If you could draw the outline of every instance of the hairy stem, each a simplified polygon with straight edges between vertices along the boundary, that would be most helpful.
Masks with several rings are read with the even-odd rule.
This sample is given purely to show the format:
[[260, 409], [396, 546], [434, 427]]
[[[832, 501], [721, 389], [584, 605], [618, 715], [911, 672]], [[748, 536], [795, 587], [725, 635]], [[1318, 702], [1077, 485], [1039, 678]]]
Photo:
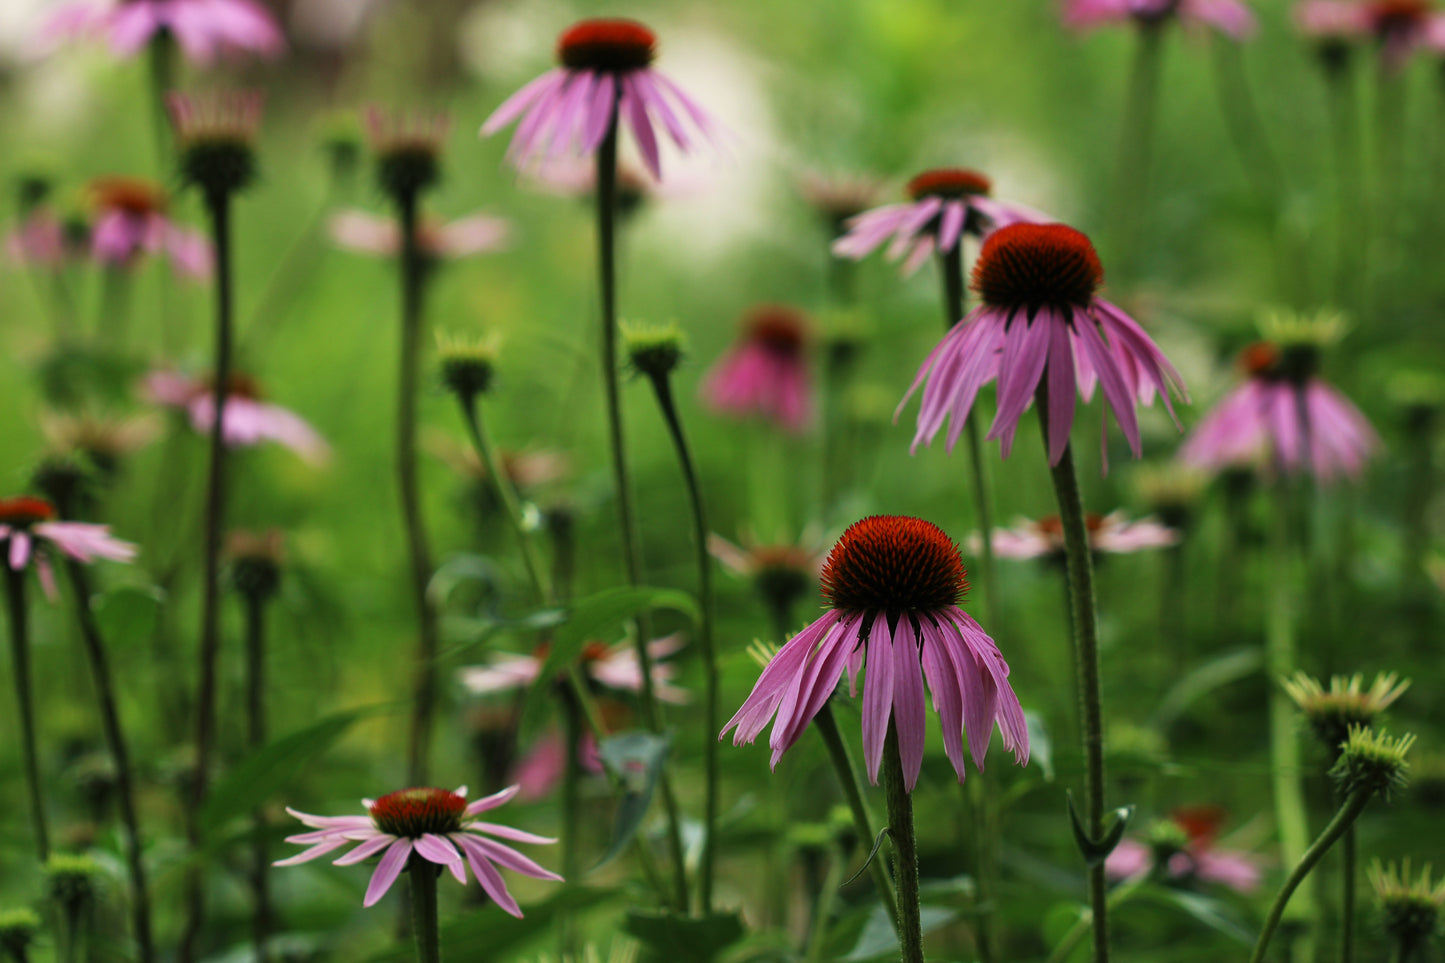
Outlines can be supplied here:
[[906, 788], [895, 722], [890, 718], [889, 727], [885, 740], [883, 770], [891, 843], [893, 850], [898, 891], [898, 919], [902, 963], [923, 963], [919, 880], [916, 838], [910, 794]]
[[37, 751], [28, 631], [28, 612], [25, 594], [25, 571], [13, 569], [4, 565], [7, 609], [10, 625], [12, 668], [16, 690], [16, 702], [20, 718], [20, 739], [35, 842], [39, 861], [43, 864], [49, 856], [49, 841]]

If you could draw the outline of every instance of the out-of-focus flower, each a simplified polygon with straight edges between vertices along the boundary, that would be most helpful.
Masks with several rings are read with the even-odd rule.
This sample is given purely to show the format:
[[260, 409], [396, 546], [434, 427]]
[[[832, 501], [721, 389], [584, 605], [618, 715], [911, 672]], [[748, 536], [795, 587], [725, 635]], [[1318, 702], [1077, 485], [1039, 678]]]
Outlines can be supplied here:
[[1237, 40], [1247, 39], [1256, 29], [1256, 20], [1248, 5], [1240, 0], [1066, 0], [1063, 16], [1064, 25], [1073, 29], [1087, 29], [1106, 24], [1130, 21], [1143, 25], [1157, 25], [1172, 18], [1184, 24], [1209, 26]]
[[136, 55], [158, 36], [172, 36], [188, 59], [204, 66], [221, 57], [231, 58], [248, 54], [274, 58], [286, 49], [283, 34], [268, 9], [254, 0], [72, 0], [54, 8], [40, 28], [40, 43], [47, 48], [62, 41], [99, 37], [107, 41], [113, 53], [124, 58]]
[[846, 222], [874, 206], [882, 192], [882, 184], [878, 178], [853, 174], [842, 174], [813, 170], [803, 172], [797, 179], [798, 192], [829, 228], [831, 237], [838, 238], [846, 233]]
[[522, 87], [490, 115], [480, 130], [487, 137], [515, 122], [519, 123], [507, 155], [520, 168], [533, 161], [571, 155], [593, 156], [610, 130], [620, 133], [624, 123], [631, 130], [643, 162], [654, 179], [661, 179], [661, 161], [658, 140], [659, 128], [685, 154], [702, 140], [717, 142], [720, 131], [715, 121], [675, 83], [651, 66], [656, 54], [656, 36], [646, 26], [628, 19], [595, 19], [579, 22], [561, 34], [556, 54], [561, 65]]
[[[259, 386], [254, 379], [242, 374], [233, 374], [227, 387], [222, 428], [224, 442], [231, 447], [249, 447], [264, 441], [276, 441], [309, 461], [320, 462], [329, 456], [329, 446], [310, 424], [290, 410], [263, 401]], [[210, 379], [198, 378], [172, 371], [156, 371], [146, 376], [142, 393], [153, 403], [187, 411], [193, 429], [204, 435], [211, 431], [214, 415], [213, 388]]]
[[33, 563], [47, 596], [53, 600], [57, 595], [52, 565], [57, 553], [88, 565], [98, 558], [128, 562], [136, 556], [136, 545], [111, 537], [109, 526], [77, 522], [58, 521], [55, 507], [46, 500], [28, 496], [0, 499], [0, 556], [12, 571], [21, 571]]
[[[572, 470], [571, 461], [565, 453], [549, 449], [501, 450], [498, 455], [504, 473], [518, 491], [523, 492], [556, 483], [568, 477]], [[437, 434], [428, 440], [428, 449], [458, 473], [472, 480], [486, 482], [490, 478], [485, 464], [477, 454], [473, 446], [458, 444], [453, 436]]]
[[[536, 681], [548, 654], [548, 648], [545, 644], [530, 656], [500, 653], [491, 658], [488, 664], [461, 668], [458, 673], [462, 685], [474, 694], [490, 694], [529, 687]], [[643, 679], [635, 648], [626, 642], [611, 646], [595, 641], [585, 645], [580, 657], [583, 674], [590, 681], [605, 688], [636, 693], [642, 691]], [[688, 693], [672, 684], [675, 668], [662, 660], [680, 650], [684, 644], [681, 635], [674, 634], [648, 642], [648, 652], [652, 659], [652, 685], [657, 698], [679, 704], [688, 701]]]
[[75, 224], [69, 223], [48, 206], [36, 205], [5, 237], [5, 249], [8, 259], [17, 266], [57, 270], [80, 260], [88, 246], [88, 227], [82, 222]]
[[100, 470], [107, 473], [115, 471], [126, 457], [148, 444], [158, 436], [160, 428], [154, 416], [111, 416], [102, 414], [46, 412], [40, 416], [41, 431], [51, 447], [59, 453], [78, 453], [86, 457]]
[[857, 696], [857, 677], [867, 659], [862, 714], [864, 760], [871, 781], [876, 784], [890, 722], [896, 729], [905, 785], [910, 792], [916, 784], [924, 755], [926, 722], [925, 678], [940, 720], [945, 751], [961, 783], [965, 775], [963, 738], [966, 732], [974, 764], [980, 768], [996, 723], [1017, 764], [1027, 764], [1030, 740], [1021, 707], [1008, 681], [1009, 668], [994, 642], [958, 604], [968, 586], [957, 546], [938, 527], [916, 518], [873, 515], [850, 526], [830, 552], [820, 577], [828, 611], [782, 646], [765, 667], [754, 688], [718, 738], [735, 728], [734, 745], [754, 741], [771, 719], [773, 724], [769, 742], [773, 767], [831, 696], [846, 669], [851, 696]]
[[1400, 681], [1395, 673], [1379, 673], [1368, 688], [1364, 687], [1362, 675], [1331, 677], [1328, 688], [1302, 671], [1280, 683], [1304, 715], [1318, 740], [1328, 753], [1331, 766], [1336, 761], [1352, 727], [1371, 727], [1379, 724], [1381, 714], [1409, 688], [1410, 680]]
[[0, 909], [0, 948], [15, 960], [25, 960], [29, 958], [29, 952], [42, 926], [40, 916], [27, 907]]
[[1400, 70], [1415, 51], [1422, 49], [1445, 51], [1445, 14], [1435, 10], [1427, 0], [1308, 0], [1295, 6], [1295, 21], [1301, 32], [1316, 42], [1328, 66], [1342, 65], [1352, 45], [1369, 40], [1376, 41], [1383, 64], [1394, 73]]
[[[596, 165], [580, 157], [564, 156], [544, 160], [526, 171], [526, 180], [542, 191], [564, 196], [590, 199], [595, 197], [596, 185]], [[663, 185], [651, 181], [645, 173], [630, 163], [619, 159], [616, 175], [616, 203], [619, 216], [626, 217], [636, 213], [650, 200], [663, 196], [674, 196], [695, 189], [696, 185], [680, 184], [673, 182]]]
[[[1181, 537], [1180, 532], [1151, 518], [1131, 520], [1120, 510], [1106, 515], [1086, 514], [1085, 524], [1091, 551], [1098, 553], [1124, 554], [1176, 545]], [[1062, 557], [1065, 547], [1062, 523], [1058, 515], [1033, 520], [1021, 520], [1012, 528], [997, 528], [993, 530], [992, 547], [996, 555], [1003, 558], [1026, 559], [1057, 556]], [[981, 550], [981, 541], [976, 533], [968, 538], [969, 551], [975, 554]]]
[[746, 547], [741, 547], [716, 534], [709, 534], [707, 544], [708, 551], [729, 571], [752, 582], [757, 593], [774, 612], [788, 614], [796, 602], [817, 588], [824, 556], [817, 547], [809, 544], [806, 536], [803, 544], [755, 544], [748, 538]]
[[787, 431], [802, 432], [813, 423], [812, 380], [809, 369], [810, 322], [801, 310], [783, 305], [762, 305], [752, 309], [744, 316], [742, 339], [712, 367], [699, 386], [702, 399], [715, 412], [739, 416], [759, 415]]
[[1211, 475], [1195, 467], [1172, 459], [1166, 462], [1139, 466], [1133, 475], [1133, 487], [1139, 498], [1150, 511], [1158, 515], [1163, 524], [1175, 529], [1186, 529], [1208, 488]]
[[399, 203], [415, 197], [422, 189], [432, 187], [441, 177], [440, 156], [451, 128], [450, 116], [443, 111], [389, 111], [373, 104], [363, 114], [366, 137], [377, 161], [377, 182], [389, 198]]
[[272, 529], [264, 532], [255, 532], [240, 530], [230, 532], [227, 537], [225, 554], [230, 564], [230, 583], [240, 595], [249, 600], [261, 602], [271, 598], [280, 588], [282, 571], [285, 561], [284, 537], [278, 529]]
[[[560, 729], [553, 727], [544, 732], [520, 759], [513, 771], [513, 777], [519, 788], [519, 797], [525, 800], [541, 799], [549, 796], [563, 776], [566, 766], [566, 740]], [[578, 761], [583, 771], [596, 775], [604, 772], [596, 740], [590, 731], [583, 731], [576, 747]]]
[[223, 90], [196, 94], [173, 91], [166, 94], [166, 107], [176, 138], [182, 179], [202, 189], [208, 200], [232, 194], [250, 186], [257, 176], [255, 147], [263, 112], [264, 96], [259, 90]]
[[1083, 233], [1061, 224], [1016, 224], [993, 231], [986, 239], [973, 272], [973, 287], [983, 302], [953, 328], [924, 361], [897, 412], [926, 381], [912, 449], [931, 441], [951, 416], [946, 448], [952, 451], [980, 389], [987, 381], [998, 381], [998, 409], [987, 439], [1000, 439], [1003, 457], [1009, 455], [1021, 415], [1041, 392], [1045, 397], [1049, 464], [1056, 465], [1069, 441], [1077, 392], [1087, 403], [1098, 385], [1136, 457], [1141, 455], [1141, 439], [1135, 404], [1150, 405], [1157, 393], [1173, 417], [1170, 389], [1187, 401], [1187, 394], [1177, 371], [1139, 324], [1118, 307], [1097, 295], [1104, 271], [1091, 242]]
[[287, 812], [316, 831], [286, 837], [288, 842], [309, 845], [305, 851], [272, 864], [285, 867], [310, 861], [353, 843], [360, 843], [332, 864], [353, 865], [381, 853], [381, 858], [370, 880], [363, 905], [369, 908], [382, 898], [414, 855], [445, 868], [464, 886], [468, 865], [484, 891], [501, 909], [518, 918], [523, 915], [498, 870], [498, 866], [538, 879], [561, 881], [560, 877], [498, 840], [548, 845], [556, 840], [473, 818], [502, 805], [518, 794], [516, 785], [468, 804], [465, 785], [454, 791], [436, 788], [402, 789], [374, 800], [363, 799], [368, 816], [315, 816], [287, 808]]
[[213, 256], [209, 242], [203, 234], [178, 225], [167, 216], [168, 197], [160, 186], [135, 177], [102, 177], [91, 182], [88, 192], [96, 213], [91, 233], [91, 255], [102, 264], [126, 268], [135, 263], [141, 254], [165, 252], [178, 273], [195, 278], [204, 278], [211, 273]]
[[1261, 881], [1261, 863], [1259, 858], [1245, 852], [1215, 848], [1215, 840], [1226, 815], [1222, 808], [1213, 805], [1177, 808], [1167, 820], [1157, 824], [1151, 831], [1148, 842], [1125, 838], [1119, 843], [1106, 859], [1105, 870], [1113, 879], [1128, 879], [1154, 870], [1180, 881], [1196, 880], [1219, 883], [1245, 895], [1255, 891]]
[[[513, 227], [507, 219], [483, 214], [474, 214], [449, 222], [424, 218], [417, 226], [417, 245], [422, 255], [432, 261], [451, 260], [506, 249]], [[355, 252], [390, 257], [399, 255], [401, 244], [400, 229], [395, 220], [374, 215], [354, 208], [335, 213], [328, 222], [332, 239], [338, 246]]]
[[836, 256], [860, 260], [888, 241], [886, 256], [890, 261], [903, 260], [902, 271], [905, 276], [912, 274], [935, 252], [951, 252], [966, 234], [981, 237], [1010, 224], [1053, 221], [1051, 217], [1024, 206], [991, 200], [992, 180], [978, 172], [960, 168], [943, 168], [926, 171], [913, 178], [906, 187], [910, 202], [884, 206], [858, 214], [847, 221], [848, 232], [834, 243], [832, 250]]
[[1369, 457], [1381, 447], [1381, 441], [1359, 410], [1344, 396], [1317, 376], [1319, 345], [1305, 340], [1282, 344], [1259, 342], [1246, 349], [1239, 362], [1248, 377], [1199, 422], [1180, 450], [1180, 458], [1187, 464], [1213, 471], [1264, 462], [1285, 475], [1308, 471], [1324, 482], [1343, 476], [1358, 480]]
[[1385, 929], [1395, 941], [1398, 951], [1395, 959], [1406, 960], [1416, 957], [1418, 948], [1438, 933], [1442, 909], [1445, 905], [1445, 879], [1432, 882], [1430, 864], [1425, 864], [1417, 878], [1412, 879], [1410, 860], [1406, 858], [1400, 863], [1383, 864], [1375, 859], [1367, 871], [1367, 876], [1375, 893]]

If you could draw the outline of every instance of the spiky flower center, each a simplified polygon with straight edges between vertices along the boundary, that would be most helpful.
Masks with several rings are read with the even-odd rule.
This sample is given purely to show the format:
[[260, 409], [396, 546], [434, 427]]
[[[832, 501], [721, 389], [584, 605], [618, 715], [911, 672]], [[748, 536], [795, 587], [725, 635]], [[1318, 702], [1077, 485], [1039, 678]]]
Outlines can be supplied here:
[[792, 357], [800, 355], [807, 339], [807, 320], [799, 310], [779, 305], [766, 305], [754, 309], [748, 316], [745, 323], [748, 339], [777, 354]]
[[823, 597], [832, 607], [843, 610], [893, 613], [940, 610], [957, 604], [967, 590], [966, 571], [957, 546], [941, 529], [929, 522], [905, 516], [872, 516], [854, 523], [843, 534], [825, 561], [820, 578]]
[[973, 286], [987, 305], [1009, 309], [1028, 308], [1031, 312], [1041, 307], [1088, 306], [1103, 280], [1103, 267], [1087, 235], [1063, 224], [1016, 224], [998, 230], [986, 238], [973, 272]]
[[90, 192], [97, 207], [103, 210], [118, 210], [131, 215], [140, 216], [163, 212], [166, 208], [167, 200], [165, 190], [152, 182], [139, 178], [114, 176], [97, 178], [90, 183]]
[[461, 831], [466, 805], [465, 798], [452, 791], [438, 788], [410, 788], [390, 793], [376, 800], [369, 811], [378, 829], [390, 835], [414, 839], [428, 833], [442, 835]]
[[564, 32], [558, 40], [557, 57], [566, 68], [588, 70], [624, 71], [645, 68], [654, 61], [656, 53], [656, 36], [650, 29], [633, 20], [622, 18], [598, 18], [579, 22]]
[[961, 168], [942, 168], [925, 171], [910, 180], [906, 187], [906, 194], [915, 201], [931, 196], [954, 198], [979, 195], [986, 196], [991, 193], [992, 183], [990, 179], [977, 171]]
[[1264, 376], [1273, 372], [1280, 360], [1280, 350], [1274, 343], [1266, 341], [1260, 341], [1250, 345], [1241, 352], [1238, 361], [1239, 367], [1247, 374], [1253, 376]]
[[30, 496], [19, 496], [0, 500], [0, 523], [16, 528], [28, 528], [37, 523], [53, 520], [56, 516], [56, 509], [46, 500]]

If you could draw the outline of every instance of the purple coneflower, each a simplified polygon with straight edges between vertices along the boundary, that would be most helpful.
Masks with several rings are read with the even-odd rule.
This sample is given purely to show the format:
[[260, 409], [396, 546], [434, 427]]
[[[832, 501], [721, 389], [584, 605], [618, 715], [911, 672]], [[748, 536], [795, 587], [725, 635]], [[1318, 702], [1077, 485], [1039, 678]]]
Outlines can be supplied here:
[[488, 136], [521, 119], [507, 155], [519, 168], [533, 161], [575, 154], [594, 155], [610, 131], [626, 124], [631, 130], [644, 164], [655, 180], [661, 178], [658, 126], [684, 154], [703, 139], [716, 143], [721, 132], [715, 121], [675, 83], [651, 66], [656, 54], [656, 36], [649, 28], [629, 19], [585, 19], [565, 31], [558, 40], [557, 56], [562, 66], [543, 74], [512, 95], [483, 123], [481, 134]]
[[802, 432], [811, 425], [813, 416], [812, 381], [808, 367], [809, 322], [801, 311], [784, 305], [762, 305], [753, 309], [745, 316], [742, 340], [717, 362], [701, 383], [700, 393], [707, 405], [716, 412], [740, 416], [759, 415], [787, 431]]
[[91, 252], [96, 260], [108, 266], [127, 267], [135, 263], [141, 254], [166, 252], [177, 272], [195, 278], [205, 278], [211, 273], [213, 257], [210, 244], [202, 233], [180, 226], [167, 216], [168, 197], [162, 188], [144, 179], [117, 176], [100, 178], [91, 182], [89, 190], [96, 214], [91, 233]]
[[[264, 401], [256, 380], [242, 374], [234, 374], [228, 381], [222, 428], [224, 440], [230, 447], [250, 447], [265, 441], [274, 441], [290, 449], [309, 461], [320, 462], [329, 455], [329, 446], [310, 424], [290, 410]], [[213, 424], [214, 400], [210, 379], [197, 378], [171, 371], [155, 371], [146, 377], [142, 388], [149, 401], [169, 407], [185, 410], [194, 429], [202, 435], [208, 435]]]
[[524, 843], [551, 844], [552, 839], [472, 818], [507, 803], [519, 790], [514, 786], [467, 804], [465, 785], [454, 791], [436, 788], [407, 788], [363, 803], [370, 814], [363, 816], [315, 816], [287, 808], [287, 812], [316, 831], [287, 837], [287, 842], [310, 845], [305, 851], [272, 864], [285, 867], [307, 862], [355, 842], [360, 844], [332, 863], [351, 866], [379, 853], [382, 857], [370, 880], [363, 905], [369, 908], [382, 898], [406, 866], [412, 854], [443, 867], [465, 886], [468, 864], [485, 893], [504, 911], [519, 918], [523, 915], [497, 869], [497, 865], [537, 879], [561, 881], [561, 877], [491, 837]]
[[773, 767], [832, 695], [846, 668], [852, 696], [857, 696], [857, 673], [867, 665], [862, 713], [864, 756], [870, 780], [876, 785], [891, 717], [897, 731], [905, 785], [911, 792], [921, 769], [925, 738], [925, 678], [941, 723], [945, 750], [961, 782], [965, 775], [963, 740], [965, 728], [974, 765], [981, 767], [996, 721], [1005, 746], [1022, 766], [1029, 757], [1029, 737], [1021, 707], [1008, 681], [1009, 668], [992, 639], [958, 605], [967, 587], [966, 572], [957, 547], [940, 528], [926, 521], [902, 516], [871, 516], [851, 525], [830, 552], [822, 570], [822, 593], [831, 609], [788, 641], [766, 666], [748, 698], [719, 736], [735, 728], [734, 745], [753, 741], [775, 716], [770, 738]]
[[[526, 688], [536, 681], [548, 654], [548, 648], [544, 643], [532, 656], [498, 653], [488, 665], [467, 667], [460, 670], [460, 679], [464, 687], [474, 694], [488, 694]], [[607, 688], [636, 693], [643, 691], [643, 678], [635, 649], [630, 642], [612, 646], [594, 640], [585, 645], [580, 657], [583, 673], [590, 680]], [[687, 692], [672, 685], [674, 670], [670, 664], [654, 661], [651, 665], [653, 686], [658, 698], [675, 703], [685, 703], [689, 697]], [[651, 640], [647, 647], [648, 654], [658, 661], [676, 653], [684, 644], [679, 634]]]
[[[426, 258], [435, 261], [456, 259], [506, 248], [511, 231], [511, 224], [506, 219], [488, 215], [475, 214], [450, 222], [422, 219], [417, 228], [417, 242], [420, 253]], [[341, 247], [357, 252], [392, 257], [399, 255], [401, 248], [400, 228], [394, 220], [373, 215], [359, 210], [350, 209], [338, 212], [330, 218], [329, 229], [333, 241]]]
[[1283, 349], [1271, 342], [1259, 342], [1247, 348], [1241, 357], [1241, 366], [1249, 376], [1202, 419], [1180, 450], [1180, 458], [1188, 464], [1214, 471], [1266, 462], [1286, 475], [1307, 471], [1327, 482], [1342, 475], [1357, 480], [1368, 458], [1382, 446], [1379, 438], [1359, 410], [1343, 395], [1317, 377], [1318, 353], [1314, 346], [1298, 345]]
[[932, 254], [952, 251], [966, 233], [980, 238], [994, 230], [1016, 223], [1053, 221], [1051, 217], [1021, 205], [1001, 203], [991, 199], [992, 181], [978, 172], [960, 168], [943, 168], [926, 171], [911, 179], [906, 189], [910, 202], [887, 205], [859, 214], [847, 220], [847, 233], [833, 244], [834, 255], [860, 260], [888, 241], [886, 256], [890, 261], [903, 260], [902, 271], [905, 276], [914, 273]]
[[1198, 24], [1210, 26], [1238, 40], [1246, 39], [1256, 29], [1256, 20], [1248, 5], [1238, 0], [1067, 0], [1063, 14], [1065, 26], [1075, 29], [1086, 29], [1105, 24], [1132, 21], [1145, 25], [1156, 25], [1174, 17], [1186, 24]]
[[[1085, 520], [1090, 549], [1097, 553], [1123, 554], [1176, 545], [1180, 539], [1180, 532], [1151, 518], [1132, 520], [1119, 511], [1107, 515], [1087, 514]], [[1035, 520], [1023, 520], [1014, 527], [994, 529], [993, 546], [997, 555], [1005, 558], [1028, 559], [1052, 556], [1062, 558], [1065, 551], [1063, 526], [1059, 516], [1055, 515]], [[976, 534], [969, 539], [970, 551], [979, 540]]]
[[98, 558], [127, 562], [134, 558], [137, 549], [133, 544], [113, 538], [107, 525], [59, 521], [54, 506], [46, 500], [29, 496], [0, 499], [0, 548], [5, 563], [12, 571], [20, 572], [33, 563], [47, 597], [53, 600], [57, 597], [53, 566], [53, 552], [88, 564]]
[[1142, 450], [1135, 403], [1149, 405], [1158, 393], [1173, 417], [1170, 389], [1188, 400], [1180, 375], [1138, 323], [1116, 306], [1097, 295], [1104, 271], [1091, 242], [1083, 233], [1062, 224], [1015, 224], [996, 231], [987, 237], [973, 271], [973, 287], [983, 302], [954, 327], [925, 359], [897, 412], [926, 380], [912, 451], [931, 441], [951, 415], [946, 447], [952, 451], [982, 385], [998, 380], [998, 410], [986, 438], [1000, 440], [1003, 457], [1008, 457], [1020, 417], [1038, 394], [1046, 398], [1050, 465], [1057, 465], [1067, 445], [1074, 414], [1076, 390], [1087, 402], [1098, 385], [1137, 458]]
[[1105, 870], [1112, 879], [1128, 879], [1147, 873], [1161, 865], [1169, 878], [1182, 881], [1195, 880], [1218, 883], [1245, 895], [1257, 890], [1261, 880], [1260, 859], [1246, 852], [1221, 849], [1214, 846], [1218, 830], [1225, 816], [1224, 811], [1215, 805], [1177, 808], [1151, 835], [1149, 843], [1127, 838], [1122, 840], [1106, 859]]
[[40, 36], [46, 46], [62, 41], [99, 36], [107, 40], [113, 53], [126, 58], [137, 54], [159, 35], [173, 36], [184, 54], [198, 64], [211, 64], [218, 56], [231, 57], [247, 53], [273, 57], [285, 50], [285, 39], [271, 12], [253, 0], [75, 0], [58, 6], [42, 24]]

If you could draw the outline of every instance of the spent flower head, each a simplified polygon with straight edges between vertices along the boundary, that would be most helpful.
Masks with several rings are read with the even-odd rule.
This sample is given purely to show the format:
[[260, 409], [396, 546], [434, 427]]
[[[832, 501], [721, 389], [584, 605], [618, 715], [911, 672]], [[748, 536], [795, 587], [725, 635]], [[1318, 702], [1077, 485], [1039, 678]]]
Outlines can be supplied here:
[[1395, 673], [1380, 673], [1367, 688], [1360, 673], [1347, 677], [1338, 675], [1332, 676], [1327, 687], [1318, 680], [1301, 671], [1281, 682], [1285, 690], [1304, 715], [1316, 737], [1329, 753], [1331, 765], [1336, 761], [1353, 727], [1371, 727], [1376, 725], [1384, 711], [1408, 689], [1411, 680], [1400, 681]]
[[1363, 726], [1352, 726], [1340, 748], [1340, 754], [1331, 772], [1343, 794], [1349, 796], [1360, 790], [1367, 790], [1387, 799], [1393, 791], [1402, 789], [1407, 785], [1410, 766], [1405, 756], [1416, 739], [1412, 733], [1393, 740], [1386, 732]]
[[174, 91], [167, 93], [166, 106], [175, 132], [182, 176], [185, 181], [198, 187], [210, 197], [221, 197], [241, 191], [253, 183], [258, 175], [255, 148], [265, 96], [258, 90], [230, 90], [199, 94], [190, 94]]
[[227, 536], [226, 555], [230, 563], [230, 582], [237, 592], [249, 600], [264, 601], [272, 597], [279, 590], [281, 573], [285, 563], [284, 537], [277, 528], [261, 532], [237, 530]]
[[59, 905], [73, 911], [94, 901], [98, 881], [101, 875], [101, 867], [95, 859], [85, 854], [52, 853], [47, 859], [43, 868], [49, 898]]
[[622, 328], [622, 336], [630, 367], [638, 373], [655, 380], [667, 378], [684, 360], [686, 353], [686, 339], [676, 321], [663, 325], [645, 326], [625, 324]]
[[370, 106], [364, 116], [366, 136], [377, 161], [377, 180], [383, 192], [393, 199], [413, 198], [422, 191], [435, 185], [441, 178], [440, 155], [451, 126], [449, 115], [440, 111], [389, 112], [377, 106]]
[[463, 335], [450, 335], [437, 332], [437, 339], [440, 374], [443, 385], [465, 403], [470, 404], [475, 397], [488, 391], [494, 378], [497, 355], [497, 342], [495, 337], [470, 338]]
[[[1445, 878], [1432, 881], [1430, 863], [1424, 866], [1417, 877], [1412, 878], [1410, 859], [1406, 858], [1399, 863], [1383, 864], [1376, 858], [1367, 869], [1367, 877], [1375, 893], [1385, 929], [1402, 949], [1417, 947], [1436, 934], [1440, 927], [1442, 910], [1445, 906]], [[1408, 958], [1403, 952], [1399, 959]]]
[[7, 953], [14, 961], [22, 961], [28, 959], [28, 950], [34, 943], [43, 923], [38, 914], [28, 907], [0, 908], [0, 951]]

